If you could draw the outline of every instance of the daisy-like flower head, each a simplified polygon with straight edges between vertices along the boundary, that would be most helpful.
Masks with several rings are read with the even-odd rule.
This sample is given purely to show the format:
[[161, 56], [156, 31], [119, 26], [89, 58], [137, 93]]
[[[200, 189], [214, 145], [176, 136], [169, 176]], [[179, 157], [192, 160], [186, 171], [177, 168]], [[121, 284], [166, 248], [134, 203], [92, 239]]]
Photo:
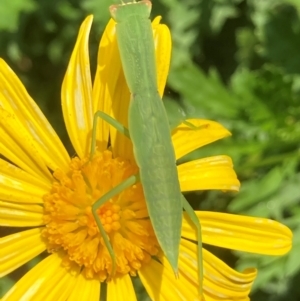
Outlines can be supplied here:
[[[87, 43], [93, 17], [88, 17], [81, 26], [62, 87], [62, 104], [65, 123], [77, 156], [70, 158], [59, 138], [17, 77], [4, 61], [0, 59], [0, 153], [6, 160], [0, 158], [0, 224], [6, 227], [29, 227], [29, 229], [1, 238], [0, 243], [0, 276], [5, 276], [46, 250], [49, 255], [26, 274], [3, 296], [2, 300], [99, 300], [102, 282], [107, 282], [106, 300], [137, 300], [131, 277], [138, 276], [152, 300], [202, 300], [198, 293], [197, 250], [195, 231], [188, 218], [184, 215], [179, 263], [179, 279], [175, 279], [173, 272], [160, 249], [150, 222], [141, 184], [134, 185], [108, 201], [98, 209], [99, 217], [112, 245], [116, 259], [116, 273], [111, 275], [112, 261], [92, 215], [91, 207], [100, 197], [137, 171], [130, 140], [100, 119], [97, 125], [97, 152], [90, 158], [91, 137], [94, 113], [99, 110], [105, 112], [126, 126], [129, 93], [122, 71], [115, 35], [115, 23], [111, 20], [107, 26], [99, 46], [97, 69], [93, 85], [91, 78]], [[286, 253], [291, 248], [291, 232], [285, 226], [270, 220], [210, 212], [196, 212], [201, 222], [203, 242], [222, 247], [265, 254], [278, 255]], [[205, 300], [247, 300], [257, 270], [250, 269], [239, 274], [209, 252], [203, 249], [204, 276], [203, 287]], [[239, 183], [228, 156], [215, 156], [178, 165], [179, 178], [182, 191], [213, 189], [228, 190], [239, 190]], [[207, 120], [188, 120], [197, 127], [204, 125], [200, 130], [194, 130], [184, 124], [179, 125], [171, 135], [177, 159], [197, 148], [229, 135], [228, 131], [218, 123]], [[156, 18], [153, 23], [159, 90], [162, 96], [169, 67], [171, 44], [168, 27], [159, 24], [160, 18]]]

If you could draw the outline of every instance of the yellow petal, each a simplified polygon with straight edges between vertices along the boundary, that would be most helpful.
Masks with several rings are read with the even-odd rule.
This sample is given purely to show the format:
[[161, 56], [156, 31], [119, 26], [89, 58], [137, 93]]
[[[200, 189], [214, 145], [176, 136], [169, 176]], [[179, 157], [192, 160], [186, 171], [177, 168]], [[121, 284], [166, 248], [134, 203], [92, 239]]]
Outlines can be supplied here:
[[43, 203], [42, 196], [50, 190], [51, 186], [50, 181], [45, 181], [42, 179], [33, 176], [13, 165], [1, 159], [0, 160], [0, 184], [1, 182], [0, 191], [0, 199], [12, 202], [25, 203]]
[[155, 260], [151, 260], [148, 264], [143, 266], [139, 271], [139, 276], [147, 292], [152, 300], [168, 301], [170, 300], [174, 301], [193, 300], [201, 300], [201, 297], [199, 297], [197, 289], [192, 290], [190, 289], [191, 285], [187, 279], [183, 277], [176, 278], [171, 268], [167, 268], [163, 265]]
[[2, 299], [1, 301], [31, 300], [32, 301], [51, 301], [55, 300], [60, 301], [65, 301], [71, 293], [76, 282], [76, 277], [73, 277], [61, 264], [62, 259], [56, 254], [54, 254], [49, 256], [33, 268], [20, 279]]
[[10, 113], [1, 108], [0, 109], [0, 134], [1, 138], [0, 143], [0, 152], [8, 159], [26, 171], [30, 174], [43, 179], [47, 181], [53, 179], [41, 155], [37, 149], [36, 150], [34, 139], [27, 131], [20, 122], [17, 117], [14, 113]]
[[161, 17], [157, 17], [153, 20], [152, 25], [153, 29], [154, 39], [156, 54], [157, 77], [158, 89], [160, 95], [162, 98], [165, 87], [169, 70], [171, 54], [171, 46], [172, 48], [170, 29], [164, 24], [160, 24]]
[[[248, 296], [250, 292], [252, 284], [256, 277], [256, 269], [248, 269], [241, 273], [234, 270], [229, 267], [225, 263], [203, 248], [203, 269], [204, 273], [203, 286], [203, 290], [206, 301], [211, 300], [249, 300]], [[198, 280], [197, 249], [197, 245], [189, 241], [182, 239], [180, 247], [179, 268], [179, 277], [185, 277], [192, 284], [189, 289], [196, 289], [199, 282]]]
[[[100, 84], [102, 85], [98, 89], [102, 93], [96, 98], [94, 98], [96, 102], [96, 110], [102, 110], [110, 115], [120, 123], [126, 127], [128, 127], [128, 108], [130, 99], [130, 95], [123, 72], [119, 52], [116, 38], [115, 27], [116, 23], [111, 19], [108, 24], [105, 30], [100, 43], [98, 55], [98, 63], [96, 77], [99, 73], [99, 77], [93, 85]], [[117, 131], [114, 127], [110, 126], [109, 129], [112, 148], [114, 157], [121, 157], [126, 158], [134, 163], [134, 159], [131, 141], [121, 133]], [[99, 127], [103, 127], [103, 123], [99, 123]], [[107, 127], [104, 123], [104, 130]], [[106, 112], [109, 107], [110, 111]]]
[[88, 39], [93, 18], [91, 15], [84, 20], [81, 26], [73, 52], [62, 84], [62, 106], [64, 119], [69, 136], [78, 156], [81, 158], [89, 154], [91, 143], [91, 132], [93, 120], [92, 97], [92, 88], [89, 59], [88, 46]]
[[[93, 111], [94, 115], [98, 111], [102, 111], [109, 115], [111, 113], [112, 99], [121, 67], [118, 49], [116, 45], [115, 30], [115, 23], [111, 18], [106, 27], [101, 39], [99, 46], [98, 53], [97, 66], [95, 78], [93, 85]], [[109, 138], [109, 124], [102, 119], [98, 118], [97, 125], [97, 146], [99, 151], [103, 151], [107, 149]]]
[[[202, 229], [202, 241], [205, 243], [229, 249], [269, 255], [282, 255], [286, 253], [291, 249], [292, 241], [292, 232], [285, 226], [273, 220], [263, 218], [242, 216], [231, 214], [211, 212], [195, 211], [201, 223]], [[196, 240], [195, 231], [187, 215], [184, 213], [182, 232], [182, 236], [189, 239]]]
[[0, 225], [8, 227], [26, 227], [39, 226], [44, 224], [43, 219], [43, 207], [38, 205], [26, 204], [25, 205], [21, 204], [17, 204], [8, 202], [0, 201]]
[[7, 111], [15, 114], [25, 130], [32, 136], [34, 137], [33, 142], [40, 155], [50, 169], [54, 170], [58, 167], [66, 169], [68, 167], [69, 157], [62, 143], [57, 135], [39, 108], [29, 95], [19, 79], [6, 63], [0, 58], [0, 106]]
[[101, 287], [99, 281], [96, 279], [86, 279], [81, 272], [77, 277], [76, 282], [73, 286], [71, 291], [71, 295], [69, 296], [67, 300], [70, 301], [86, 300], [91, 301], [99, 301], [100, 299], [100, 289]]
[[115, 278], [114, 278], [109, 282], [107, 284], [107, 300], [114, 301], [121, 301], [125, 300], [136, 301], [136, 296], [132, 283], [130, 276], [127, 274], [121, 277]]
[[[8, 274], [29, 261], [34, 258], [45, 250], [46, 246], [41, 237], [41, 231], [38, 227], [38, 229], [33, 229], [17, 233], [0, 238], [0, 278]], [[18, 298], [14, 300], [19, 300]]]
[[185, 163], [178, 166], [178, 172], [181, 189], [181, 191], [208, 190], [215, 189], [226, 191], [228, 190], [233, 191], [238, 191], [240, 186], [238, 179], [234, 170], [231, 158], [227, 156], [215, 156], [196, 160]]
[[199, 119], [190, 119], [187, 121], [200, 128], [196, 129], [192, 128], [182, 123], [174, 130], [172, 134], [172, 138], [176, 156], [176, 160], [180, 158], [196, 149], [220, 139], [231, 135], [229, 131], [220, 124], [209, 120]]

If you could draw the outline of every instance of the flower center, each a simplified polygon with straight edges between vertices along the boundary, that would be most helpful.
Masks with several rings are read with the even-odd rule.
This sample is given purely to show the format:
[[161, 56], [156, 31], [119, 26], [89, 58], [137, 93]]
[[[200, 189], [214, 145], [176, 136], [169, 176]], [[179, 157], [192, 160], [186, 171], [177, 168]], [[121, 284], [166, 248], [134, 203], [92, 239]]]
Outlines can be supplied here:
[[[48, 240], [48, 252], [55, 252], [60, 251], [64, 253], [64, 266], [70, 266], [76, 264], [80, 267], [88, 278], [96, 278], [104, 282], [111, 274], [113, 265], [112, 260], [93, 215], [92, 206], [101, 197], [130, 176], [137, 173], [138, 169], [120, 158], [113, 159], [110, 150], [102, 153], [98, 153], [90, 160], [76, 157], [71, 160], [69, 173], [65, 173], [60, 170], [56, 170], [53, 175], [56, 180], [53, 184], [50, 193], [44, 196], [44, 219], [46, 226], [43, 230], [43, 236]], [[114, 252], [116, 260], [116, 276], [124, 274], [136, 275], [136, 271], [153, 256], [159, 252], [159, 247], [149, 218], [141, 184], [137, 183], [119, 194], [107, 200], [96, 211]]]

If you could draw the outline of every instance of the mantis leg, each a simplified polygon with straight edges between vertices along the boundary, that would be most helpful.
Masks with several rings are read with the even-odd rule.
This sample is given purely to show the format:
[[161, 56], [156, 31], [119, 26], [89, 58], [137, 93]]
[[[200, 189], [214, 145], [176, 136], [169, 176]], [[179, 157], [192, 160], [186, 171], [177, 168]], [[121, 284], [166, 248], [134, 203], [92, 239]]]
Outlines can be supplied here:
[[[112, 275], [114, 275], [116, 267], [116, 260], [114, 252], [110, 242], [99, 217], [97, 213], [97, 209], [107, 201], [116, 195], [134, 184], [139, 181], [139, 175], [133, 175], [128, 178], [115, 187], [95, 202], [92, 206], [92, 211], [93, 215], [104, 241], [105, 245], [107, 248], [112, 260]], [[99, 111], [95, 113], [93, 121], [92, 138], [91, 147], [90, 158], [92, 158], [95, 152], [96, 148], [96, 142], [97, 120], [99, 118], [101, 118], [129, 138], [130, 138], [128, 129], [126, 128], [116, 120], [102, 111]]]
[[116, 260], [115, 255], [107, 234], [106, 233], [104, 229], [100, 219], [97, 213], [97, 209], [107, 201], [116, 195], [134, 184], [138, 181], [139, 181], [139, 176], [137, 175], [133, 175], [128, 178], [119, 184], [95, 202], [92, 206], [92, 212], [100, 232], [103, 238], [105, 245], [107, 248], [112, 260], [112, 275], [114, 275], [116, 267]]
[[197, 130], [207, 128], [207, 125], [196, 126], [190, 122], [186, 120], [185, 120], [181, 122], [190, 128], [194, 130]]
[[208, 127], [208, 125], [204, 125], [206, 124], [200, 126], [196, 126], [192, 123], [186, 120], [181, 120], [181, 121], [175, 124], [175, 123], [171, 125], [170, 124], [171, 132], [172, 132], [182, 123], [189, 127], [190, 129], [195, 130], [199, 130], [204, 129]]
[[107, 114], [101, 111], [97, 111], [94, 115], [93, 123], [92, 136], [91, 148], [90, 157], [91, 157], [91, 159], [94, 154], [96, 149], [96, 145], [97, 119], [100, 118], [104, 120], [109, 124], [114, 127], [120, 132], [130, 139], [130, 135], [128, 129], [116, 120]]
[[199, 287], [199, 292], [203, 299], [204, 301], [203, 292], [203, 287], [202, 289], [203, 283], [203, 264], [200, 264], [203, 262], [202, 249], [202, 236], [201, 225], [197, 216], [195, 212], [183, 195], [182, 196], [182, 204], [184, 209], [188, 215], [190, 219], [196, 228], [197, 232], [198, 250], [198, 255], [197, 253], [198, 259], [198, 275], [200, 284]]

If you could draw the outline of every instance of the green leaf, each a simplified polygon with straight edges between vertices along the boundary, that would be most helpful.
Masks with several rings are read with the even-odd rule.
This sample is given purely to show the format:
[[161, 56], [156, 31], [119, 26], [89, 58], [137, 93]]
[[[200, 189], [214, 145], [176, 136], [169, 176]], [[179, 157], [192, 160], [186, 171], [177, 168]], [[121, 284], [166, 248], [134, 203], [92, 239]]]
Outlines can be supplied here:
[[20, 14], [26, 12], [30, 12], [36, 9], [36, 5], [33, 0], [1, 0], [0, 11], [0, 30], [6, 30], [12, 32], [13, 32], [17, 31], [19, 24], [19, 18]]
[[229, 206], [229, 210], [233, 212], [242, 212], [246, 210], [251, 206], [263, 201], [271, 195], [277, 191], [283, 177], [280, 168], [274, 167], [269, 173], [265, 175], [262, 179], [249, 181], [244, 185], [242, 185], [241, 192]]

